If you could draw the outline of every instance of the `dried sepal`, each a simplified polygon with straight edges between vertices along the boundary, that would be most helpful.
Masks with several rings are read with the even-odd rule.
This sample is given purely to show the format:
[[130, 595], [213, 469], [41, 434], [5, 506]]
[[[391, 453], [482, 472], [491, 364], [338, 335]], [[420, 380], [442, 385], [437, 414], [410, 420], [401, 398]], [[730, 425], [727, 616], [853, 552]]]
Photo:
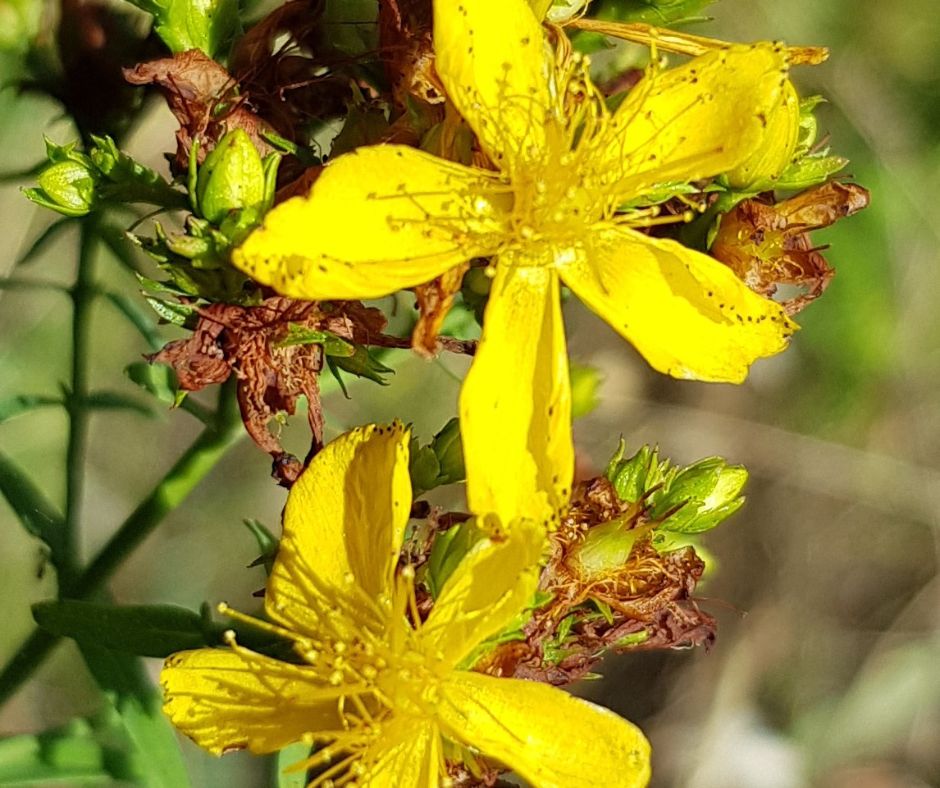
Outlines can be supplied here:
[[782, 300], [781, 304], [789, 314], [797, 313], [822, 294], [835, 273], [821, 253], [822, 247], [814, 246], [809, 231], [826, 227], [865, 208], [870, 203], [869, 191], [855, 184], [832, 181], [781, 202], [770, 203], [757, 199], [745, 200], [723, 217], [711, 249], [713, 256], [727, 265], [754, 291], [768, 298], [773, 296], [781, 284], [796, 287], [801, 291], [799, 295]]

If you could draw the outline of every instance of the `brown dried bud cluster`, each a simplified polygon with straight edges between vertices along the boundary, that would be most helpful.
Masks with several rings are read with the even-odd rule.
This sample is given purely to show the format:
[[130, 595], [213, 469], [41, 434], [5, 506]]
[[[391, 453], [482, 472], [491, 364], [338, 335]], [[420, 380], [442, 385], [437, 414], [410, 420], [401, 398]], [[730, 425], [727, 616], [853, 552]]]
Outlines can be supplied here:
[[320, 406], [318, 376], [323, 366], [323, 350], [320, 344], [281, 344], [292, 327], [329, 332], [349, 341], [367, 343], [381, 334], [387, 321], [380, 310], [364, 307], [360, 302], [303, 302], [272, 296], [256, 307], [216, 303], [200, 309], [200, 318], [191, 336], [170, 343], [149, 360], [172, 366], [182, 391], [198, 391], [207, 386], [224, 382], [234, 373], [237, 379], [237, 398], [246, 429], [256, 444], [273, 457], [275, 478], [289, 487], [305, 465], [284, 450], [268, 423], [280, 413], [294, 414], [300, 396], [307, 397], [308, 420], [312, 434], [311, 457], [323, 444], [323, 420]]
[[[552, 555], [542, 575], [539, 590], [552, 599], [536, 610], [524, 629], [524, 639], [501, 645], [476, 668], [495, 675], [513, 676], [561, 685], [573, 682], [591, 671], [606, 653], [633, 650], [684, 648], [710, 644], [715, 640], [716, 621], [700, 609], [692, 596], [705, 566], [692, 547], [661, 551], [654, 542], [656, 523], [650, 520], [644, 505], [621, 502], [609, 480], [602, 477], [580, 483], [574, 490], [570, 508], [552, 539]], [[612, 562], [600, 571], [587, 571], [578, 554], [594, 529], [611, 526], [635, 537], [626, 560]]]

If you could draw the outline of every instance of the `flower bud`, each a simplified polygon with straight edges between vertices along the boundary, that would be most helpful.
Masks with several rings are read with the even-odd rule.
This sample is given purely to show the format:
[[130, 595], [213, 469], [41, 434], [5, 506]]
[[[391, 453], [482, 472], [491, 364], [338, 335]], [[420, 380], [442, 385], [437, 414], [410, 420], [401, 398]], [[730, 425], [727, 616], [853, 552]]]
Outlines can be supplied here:
[[613, 485], [620, 499], [629, 503], [635, 503], [645, 496], [651, 489], [663, 483], [665, 471], [668, 467], [668, 462], [659, 463], [658, 450], [645, 445], [629, 459], [623, 460], [624, 445], [622, 441], [618, 453], [611, 459], [605, 475]]
[[79, 217], [88, 214], [94, 207], [97, 201], [96, 189], [97, 183], [97, 175], [92, 166], [72, 158], [54, 163], [42, 170], [38, 177], [38, 187], [24, 190], [27, 197], [33, 202], [70, 217]]
[[261, 156], [245, 131], [239, 128], [227, 133], [209, 154], [198, 171], [196, 187], [197, 204], [203, 217], [214, 224], [220, 224], [232, 211], [256, 207], [264, 202], [266, 193], [265, 172]]
[[435, 436], [430, 447], [436, 456], [439, 466], [437, 485], [451, 484], [463, 480], [465, 476], [465, 470], [461, 437], [458, 418], [452, 418]]
[[702, 460], [680, 471], [657, 499], [652, 516], [664, 516], [673, 511], [661, 525], [664, 530], [685, 533], [696, 533], [708, 530], [729, 517], [745, 502], [740, 494], [748, 478], [748, 473], [743, 466], [728, 465], [723, 459], [715, 457]]
[[725, 175], [730, 188], [740, 191], [761, 191], [773, 188], [774, 183], [792, 162], [800, 131], [800, 101], [792, 82], [787, 80], [784, 87], [784, 94], [781, 103], [767, 118], [767, 122], [760, 145], [746, 160]]

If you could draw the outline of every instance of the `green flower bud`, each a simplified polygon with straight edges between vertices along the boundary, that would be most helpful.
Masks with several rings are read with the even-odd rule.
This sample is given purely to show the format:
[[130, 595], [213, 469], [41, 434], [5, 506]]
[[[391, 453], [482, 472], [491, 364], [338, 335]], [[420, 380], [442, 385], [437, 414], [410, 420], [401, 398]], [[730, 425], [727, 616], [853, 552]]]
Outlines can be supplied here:
[[437, 480], [441, 470], [439, 462], [431, 446], [418, 447], [417, 441], [412, 441], [409, 469], [412, 485], [412, 491], [414, 496], [435, 488], [438, 484]]
[[572, 552], [572, 560], [579, 569], [582, 578], [597, 577], [621, 568], [626, 563], [635, 544], [643, 537], [647, 536], [653, 528], [652, 524], [627, 529], [628, 522], [625, 518], [618, 518], [588, 529], [584, 539]]
[[196, 183], [196, 203], [202, 216], [213, 224], [219, 224], [233, 211], [258, 207], [264, 203], [266, 198], [265, 168], [260, 155], [246, 132], [240, 128], [227, 133], [209, 154], [198, 171]]
[[629, 459], [623, 461], [624, 445], [622, 441], [618, 451], [611, 460], [605, 474], [614, 487], [621, 500], [631, 503], [639, 501], [652, 488], [663, 483], [668, 466], [668, 462], [659, 463], [658, 450], [645, 445]]
[[761, 191], [773, 188], [774, 183], [792, 162], [800, 134], [801, 126], [800, 101], [792, 82], [786, 80], [783, 101], [768, 118], [760, 146], [743, 162], [725, 176], [730, 188], [740, 191]]
[[465, 470], [459, 422], [458, 418], [453, 418], [436, 434], [430, 446], [439, 464], [439, 471], [435, 486], [454, 483], [463, 480], [465, 476]]
[[740, 495], [749, 475], [744, 467], [728, 465], [722, 458], [709, 458], [700, 461], [680, 471], [657, 499], [652, 516], [664, 516], [671, 510], [676, 510], [659, 526], [663, 530], [685, 533], [697, 533], [709, 530], [728, 517], [743, 505], [745, 499]]
[[38, 187], [24, 190], [25, 195], [33, 202], [67, 216], [78, 217], [86, 215], [94, 208], [97, 201], [96, 189], [97, 183], [97, 174], [92, 165], [73, 159], [68, 159], [51, 164], [38, 175]]

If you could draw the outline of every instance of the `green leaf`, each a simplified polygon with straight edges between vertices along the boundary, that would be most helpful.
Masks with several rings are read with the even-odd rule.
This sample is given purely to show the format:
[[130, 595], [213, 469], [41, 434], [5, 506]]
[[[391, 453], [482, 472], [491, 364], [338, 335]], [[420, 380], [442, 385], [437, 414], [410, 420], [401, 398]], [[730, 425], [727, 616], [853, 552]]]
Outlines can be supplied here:
[[285, 771], [291, 766], [307, 758], [311, 752], [311, 745], [299, 742], [288, 746], [278, 752], [275, 763], [277, 788], [304, 788], [308, 783], [306, 770], [302, 770], [290, 772]]
[[147, 391], [163, 403], [172, 406], [176, 404], [178, 388], [174, 371], [167, 365], [141, 361], [132, 363], [125, 368], [125, 374], [132, 381]]
[[247, 518], [242, 521], [255, 538], [261, 554], [249, 566], [263, 565], [267, 574], [270, 574], [275, 559], [278, 551], [279, 541], [264, 524], [255, 519]]
[[619, 0], [612, 2], [608, 1], [601, 4], [596, 15], [600, 18], [613, 19], [623, 22], [640, 22], [655, 25], [677, 24], [702, 19], [701, 13], [716, 0]]
[[43, 540], [50, 547], [53, 563], [61, 554], [62, 541], [64, 526], [64, 518], [27, 475], [18, 464], [4, 454], [0, 453], [0, 492], [7, 501], [27, 531]]
[[436, 598], [451, 575], [469, 551], [471, 547], [481, 539], [483, 534], [473, 521], [468, 521], [437, 534], [434, 540], [428, 562], [427, 581], [432, 598]]
[[51, 397], [40, 395], [17, 395], [0, 401], [0, 424], [35, 409], [48, 406], [63, 405], [63, 400], [58, 397]]
[[388, 385], [384, 375], [394, 374], [394, 370], [382, 364], [374, 354], [363, 346], [357, 345], [353, 354], [349, 356], [327, 356], [327, 362], [332, 370], [339, 369], [350, 373], [356, 376], [369, 379], [381, 385]]
[[316, 344], [321, 344], [327, 355], [337, 357], [352, 357], [356, 351], [355, 346], [330, 331], [312, 329], [293, 323], [289, 323], [287, 335], [274, 345], [277, 347], [286, 347], [295, 345]]
[[128, 396], [118, 392], [104, 390], [89, 393], [85, 401], [88, 407], [98, 410], [130, 410], [152, 418], [155, 414], [151, 408]]
[[165, 605], [145, 605], [119, 606], [105, 603], [66, 599], [41, 602], [32, 606], [33, 616], [39, 626], [53, 634], [74, 639], [80, 644], [93, 644], [113, 650], [135, 655], [165, 658], [176, 651], [208, 646], [203, 619], [198, 613], [181, 607]]
[[138, 332], [146, 341], [151, 350], [159, 350], [163, 343], [149, 312], [136, 300], [119, 292], [103, 292], [104, 297], [136, 328]]
[[100, 786], [110, 784], [114, 775], [106, 767], [106, 759], [103, 747], [97, 742], [89, 725], [83, 720], [77, 719], [60, 729], [40, 734], [29, 734], [0, 739], [0, 785], [14, 787], [57, 785], [78, 786]]
[[95, 679], [118, 713], [124, 730], [134, 746], [134, 758], [139, 764], [139, 777], [137, 784], [153, 788], [189, 788], [190, 783], [172, 727], [162, 712], [160, 697], [147, 678], [139, 659], [96, 645], [80, 642], [79, 646], [86, 663]]
[[197, 309], [177, 303], [156, 298], [149, 296], [144, 296], [147, 302], [160, 318], [168, 323], [182, 327], [186, 327], [189, 323], [197, 317]]
[[30, 262], [38, 258], [48, 245], [60, 235], [62, 231], [73, 225], [74, 217], [65, 216], [48, 225], [36, 238], [23, 254], [17, 258], [15, 265], [22, 265]]

